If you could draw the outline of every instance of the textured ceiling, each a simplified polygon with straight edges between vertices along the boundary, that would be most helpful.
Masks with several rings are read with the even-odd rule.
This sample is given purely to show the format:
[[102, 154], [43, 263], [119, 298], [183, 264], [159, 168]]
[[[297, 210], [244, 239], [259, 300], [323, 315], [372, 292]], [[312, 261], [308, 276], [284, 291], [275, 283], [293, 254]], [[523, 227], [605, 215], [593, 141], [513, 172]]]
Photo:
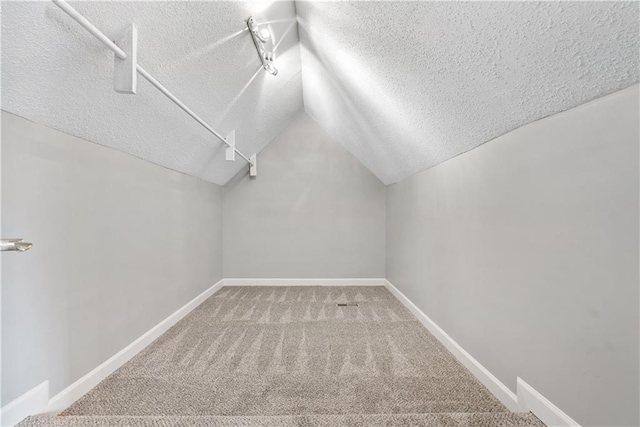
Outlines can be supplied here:
[[522, 125], [629, 86], [638, 81], [638, 3], [609, 2], [296, 2], [301, 48], [304, 103], [306, 111], [330, 134], [348, 149], [386, 184], [396, 182], [412, 174], [442, 162]]
[[[628, 86], [638, 81], [638, 3], [616, 2], [299, 2], [262, 0], [254, 2], [74, 2], [70, 3], [106, 34], [116, 39], [132, 21], [139, 27], [139, 62], [223, 135], [236, 128], [238, 148], [248, 156], [263, 149], [303, 107], [317, 122], [387, 184], [449, 159], [517, 127]], [[224, 162], [223, 145], [141, 78], [137, 95], [122, 95], [113, 91], [113, 54], [51, 2], [2, 2], [2, 108], [17, 115], [147, 160], [222, 185], [245, 165], [244, 161]], [[277, 77], [263, 72], [244, 21], [250, 14], [268, 22], [277, 42]]]
[[[302, 107], [300, 62], [294, 2], [119, 2], [70, 2], [74, 7], [108, 36], [115, 39], [133, 22], [139, 27], [139, 61], [148, 71], [223, 135], [236, 128], [237, 147], [248, 156], [260, 150], [285, 128]], [[31, 120], [103, 145], [107, 145], [155, 163], [222, 185], [246, 164], [242, 159], [226, 163], [222, 144], [140, 77], [137, 95], [121, 95], [113, 90], [113, 54], [85, 30], [51, 2], [8, 2], [2, 1], [2, 108]], [[261, 70], [259, 58], [244, 22], [252, 14], [260, 21], [267, 21], [278, 43], [276, 51], [279, 74], [274, 77]]]

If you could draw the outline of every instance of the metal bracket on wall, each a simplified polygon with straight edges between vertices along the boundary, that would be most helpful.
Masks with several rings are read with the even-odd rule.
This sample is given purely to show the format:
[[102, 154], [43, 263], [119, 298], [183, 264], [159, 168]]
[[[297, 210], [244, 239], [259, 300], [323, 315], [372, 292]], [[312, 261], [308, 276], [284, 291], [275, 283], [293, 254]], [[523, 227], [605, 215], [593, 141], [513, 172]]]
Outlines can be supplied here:
[[225, 152], [225, 160], [230, 161], [235, 161], [235, 152], [236, 148], [235, 141], [235, 130], [232, 130], [228, 136], [226, 138], [227, 143], [229, 144]]
[[250, 157], [250, 166], [249, 173], [250, 177], [256, 177], [257, 175], [257, 156], [258, 155], [254, 154]]
[[125, 35], [114, 42], [126, 53], [126, 58], [122, 59], [115, 55], [114, 58], [114, 87], [115, 91], [125, 94], [135, 94], [137, 87], [137, 27], [132, 23]]

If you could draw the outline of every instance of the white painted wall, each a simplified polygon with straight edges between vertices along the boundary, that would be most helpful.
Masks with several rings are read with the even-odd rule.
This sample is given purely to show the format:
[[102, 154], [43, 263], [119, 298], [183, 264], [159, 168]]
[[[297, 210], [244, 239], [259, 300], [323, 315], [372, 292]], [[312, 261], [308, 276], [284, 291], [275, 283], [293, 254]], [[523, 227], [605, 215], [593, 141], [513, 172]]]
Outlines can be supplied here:
[[636, 86], [520, 128], [474, 150], [387, 188], [387, 278], [468, 352], [515, 392], [518, 375], [582, 425], [638, 425], [639, 386], [638, 195], [639, 94]]
[[379, 180], [337, 142], [333, 140], [306, 114], [302, 114], [259, 155], [258, 178], [250, 181], [243, 173], [230, 181], [224, 188], [223, 230], [224, 242], [224, 276], [228, 278], [385, 278], [385, 187]]
[[222, 248], [221, 239], [222, 187], [172, 171], [3, 112], [2, 119], [2, 235], [22, 237], [34, 243], [34, 247], [26, 253], [2, 253], [2, 406], [45, 380], [49, 380], [52, 396], [103, 362], [222, 278]]

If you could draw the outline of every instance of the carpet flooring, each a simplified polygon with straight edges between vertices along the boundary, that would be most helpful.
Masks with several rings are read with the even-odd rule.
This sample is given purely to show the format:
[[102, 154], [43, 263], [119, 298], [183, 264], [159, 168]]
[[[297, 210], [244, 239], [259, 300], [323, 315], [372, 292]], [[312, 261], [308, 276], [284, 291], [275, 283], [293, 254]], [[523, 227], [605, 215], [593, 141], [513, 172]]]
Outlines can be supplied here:
[[145, 349], [53, 420], [47, 425], [36, 416], [20, 426], [97, 426], [101, 425], [172, 426], [202, 425], [223, 426], [436, 426], [543, 426], [532, 414], [512, 414], [417, 321], [409, 311], [384, 287], [224, 287]]
[[[431, 413], [462, 412], [503, 412], [507, 409], [459, 363], [414, 317], [385, 287], [224, 287], [146, 349], [66, 410], [62, 415], [263, 415]], [[357, 303], [359, 306], [338, 306], [339, 303]]]
[[176, 417], [166, 417], [70, 416], [46, 417], [48, 416], [31, 417], [21, 424], [20, 427], [435, 427], [545, 427], [536, 417], [529, 413], [458, 413], [454, 414], [405, 414], [383, 415], [372, 414], [356, 415], [310, 415], [259, 417], [243, 416], [194, 417], [190, 416]]

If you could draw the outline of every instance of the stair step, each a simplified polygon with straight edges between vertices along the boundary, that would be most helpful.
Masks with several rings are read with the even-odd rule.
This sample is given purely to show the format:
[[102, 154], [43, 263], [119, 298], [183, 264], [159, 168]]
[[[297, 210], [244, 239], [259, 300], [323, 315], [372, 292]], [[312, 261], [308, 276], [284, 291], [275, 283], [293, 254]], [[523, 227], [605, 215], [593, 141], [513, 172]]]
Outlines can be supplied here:
[[46, 416], [42, 415], [29, 417], [17, 425], [17, 427], [126, 427], [276, 427], [433, 427], [437, 426], [458, 427], [545, 427], [542, 422], [530, 413], [492, 412], [494, 413], [438, 413], [416, 414], [372, 414], [350, 415], [303, 415], [281, 416]]

